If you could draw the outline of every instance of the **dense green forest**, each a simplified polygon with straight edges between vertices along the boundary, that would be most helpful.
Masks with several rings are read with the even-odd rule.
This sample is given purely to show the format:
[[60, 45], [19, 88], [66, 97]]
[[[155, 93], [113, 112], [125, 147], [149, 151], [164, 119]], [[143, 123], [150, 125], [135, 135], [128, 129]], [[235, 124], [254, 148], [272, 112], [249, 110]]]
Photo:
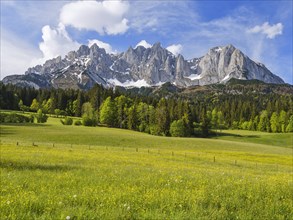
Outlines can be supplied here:
[[156, 135], [175, 136], [209, 136], [212, 130], [220, 130], [229, 128], [270, 132], [293, 132], [293, 106], [292, 85], [271, 85], [255, 82], [238, 84], [234, 82], [226, 85], [213, 85], [204, 87], [200, 86], [183, 90], [168, 84], [164, 85], [160, 88], [146, 88], [126, 90], [122, 88], [106, 89], [101, 86], [97, 85], [88, 91], [77, 90], [45, 89], [22, 88], [11, 85], [0, 84], [0, 108], [5, 109], [37, 112], [43, 114], [53, 114], [66, 117], [60, 121], [65, 125], [74, 123], [70, 117], [74, 116], [82, 117], [82, 121], [77, 121], [76, 125], [82, 124], [88, 126], [94, 126], [103, 125], [140, 131]]

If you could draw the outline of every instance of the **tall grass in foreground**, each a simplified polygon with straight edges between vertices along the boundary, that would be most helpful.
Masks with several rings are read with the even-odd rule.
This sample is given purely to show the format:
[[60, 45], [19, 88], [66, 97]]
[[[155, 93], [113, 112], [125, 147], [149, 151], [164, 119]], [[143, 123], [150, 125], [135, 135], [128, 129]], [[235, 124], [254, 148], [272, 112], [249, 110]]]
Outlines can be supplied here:
[[[220, 136], [216, 139], [171, 138], [157, 137], [135, 132], [117, 129], [64, 126], [56, 119], [49, 118], [49, 123], [44, 125], [1, 125], [0, 172], [1, 186], [0, 191], [0, 219], [139, 219], [293, 219], [293, 210], [292, 149], [289, 142], [291, 136], [281, 136], [277, 134], [266, 136], [259, 132], [244, 133], [233, 131], [231, 136], [225, 137]], [[272, 145], [270, 139], [285, 138], [280, 146], [276, 140]], [[236, 133], [244, 137], [232, 136]]]
[[64, 219], [68, 216], [79, 219], [223, 219], [292, 219], [292, 197], [293, 191], [292, 174], [288, 166], [273, 167], [262, 164], [239, 164], [223, 162], [213, 162], [210, 157], [194, 157], [165, 154], [151, 151], [137, 152], [132, 149], [108, 149], [96, 147], [91, 149], [77, 149], [65, 148], [1, 146], [1, 203], [0, 210], [2, 219]]

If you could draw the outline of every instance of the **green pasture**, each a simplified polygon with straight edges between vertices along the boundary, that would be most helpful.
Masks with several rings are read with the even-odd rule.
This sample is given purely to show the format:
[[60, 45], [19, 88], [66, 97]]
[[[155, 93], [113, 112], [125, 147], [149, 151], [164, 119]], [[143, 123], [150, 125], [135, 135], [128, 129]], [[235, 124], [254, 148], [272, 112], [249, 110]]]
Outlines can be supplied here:
[[293, 219], [292, 140], [292, 134], [274, 134], [246, 131], [224, 131], [211, 139], [159, 137], [132, 131], [101, 127], [63, 126], [58, 118], [49, 118], [47, 124], [27, 124], [1, 125], [1, 155], [0, 159], [1, 179], [0, 206], [0, 219], [141, 219]]

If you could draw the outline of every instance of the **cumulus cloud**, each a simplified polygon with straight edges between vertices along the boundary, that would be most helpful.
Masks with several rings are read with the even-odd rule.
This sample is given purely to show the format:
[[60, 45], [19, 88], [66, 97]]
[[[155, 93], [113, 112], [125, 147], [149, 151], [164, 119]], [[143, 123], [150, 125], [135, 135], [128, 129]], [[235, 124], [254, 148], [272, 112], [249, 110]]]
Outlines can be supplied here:
[[43, 41], [39, 44], [39, 49], [42, 51], [43, 55], [43, 59], [44, 61], [55, 57], [61, 55], [59, 56], [63, 56], [66, 54], [70, 51], [78, 49], [80, 45], [78, 42], [72, 40], [69, 36], [66, 30], [64, 24], [60, 23], [57, 28], [51, 28], [51, 27], [47, 25], [42, 28], [42, 37]]
[[174, 44], [169, 46], [167, 48], [165, 48], [176, 56], [181, 53], [181, 52], [183, 48], [181, 44]]
[[139, 46], [144, 46], [142, 47], [148, 48], [152, 47], [151, 43], [150, 45], [146, 40], [142, 40], [134, 47], [137, 48]]
[[119, 52], [117, 50], [113, 50], [112, 46], [109, 44], [96, 39], [91, 39], [93, 40], [88, 40], [88, 46], [90, 47], [94, 44], [96, 44], [98, 47], [103, 48], [104, 48], [106, 52], [110, 54], [115, 54]]
[[8, 31], [4, 29], [1, 29], [1, 48], [0, 46], [1, 54], [1, 60], [0, 71], [1, 75], [0, 79], [2, 79], [6, 76], [13, 74], [24, 74], [27, 69], [31, 66], [32, 59], [42, 56], [38, 49], [33, 46], [15, 34]]
[[260, 33], [265, 34], [267, 38], [272, 39], [274, 39], [277, 35], [281, 35], [282, 33], [283, 27], [282, 23], [278, 23], [274, 25], [270, 25], [267, 21], [260, 26], [258, 25], [248, 30], [249, 33]]
[[82, 29], [89, 30], [93, 30], [101, 34], [106, 34], [113, 35], [125, 33], [128, 28], [128, 20], [124, 16], [130, 7], [128, 2], [121, 1], [117, 1], [104, 1], [100, 2], [94, 1], [82, 1], [72, 2], [67, 4], [62, 7], [60, 17], [60, 21], [65, 25], [69, 25], [80, 30]]

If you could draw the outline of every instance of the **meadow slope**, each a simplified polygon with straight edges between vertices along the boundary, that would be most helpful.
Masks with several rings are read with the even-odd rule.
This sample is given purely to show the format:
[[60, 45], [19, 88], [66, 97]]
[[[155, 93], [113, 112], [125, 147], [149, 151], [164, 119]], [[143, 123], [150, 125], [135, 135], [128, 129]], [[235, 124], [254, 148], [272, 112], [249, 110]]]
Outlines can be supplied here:
[[293, 219], [292, 202], [293, 187], [292, 174], [292, 134], [272, 134], [237, 131], [225, 131], [226, 135], [220, 135], [214, 139], [158, 137], [132, 131], [101, 127], [63, 126], [57, 118], [49, 118], [48, 123], [40, 125], [36, 124], [16, 125], [1, 125], [1, 154], [0, 163], [1, 173], [0, 214], [1, 219], [64, 219], [68, 216], [72, 219]]

